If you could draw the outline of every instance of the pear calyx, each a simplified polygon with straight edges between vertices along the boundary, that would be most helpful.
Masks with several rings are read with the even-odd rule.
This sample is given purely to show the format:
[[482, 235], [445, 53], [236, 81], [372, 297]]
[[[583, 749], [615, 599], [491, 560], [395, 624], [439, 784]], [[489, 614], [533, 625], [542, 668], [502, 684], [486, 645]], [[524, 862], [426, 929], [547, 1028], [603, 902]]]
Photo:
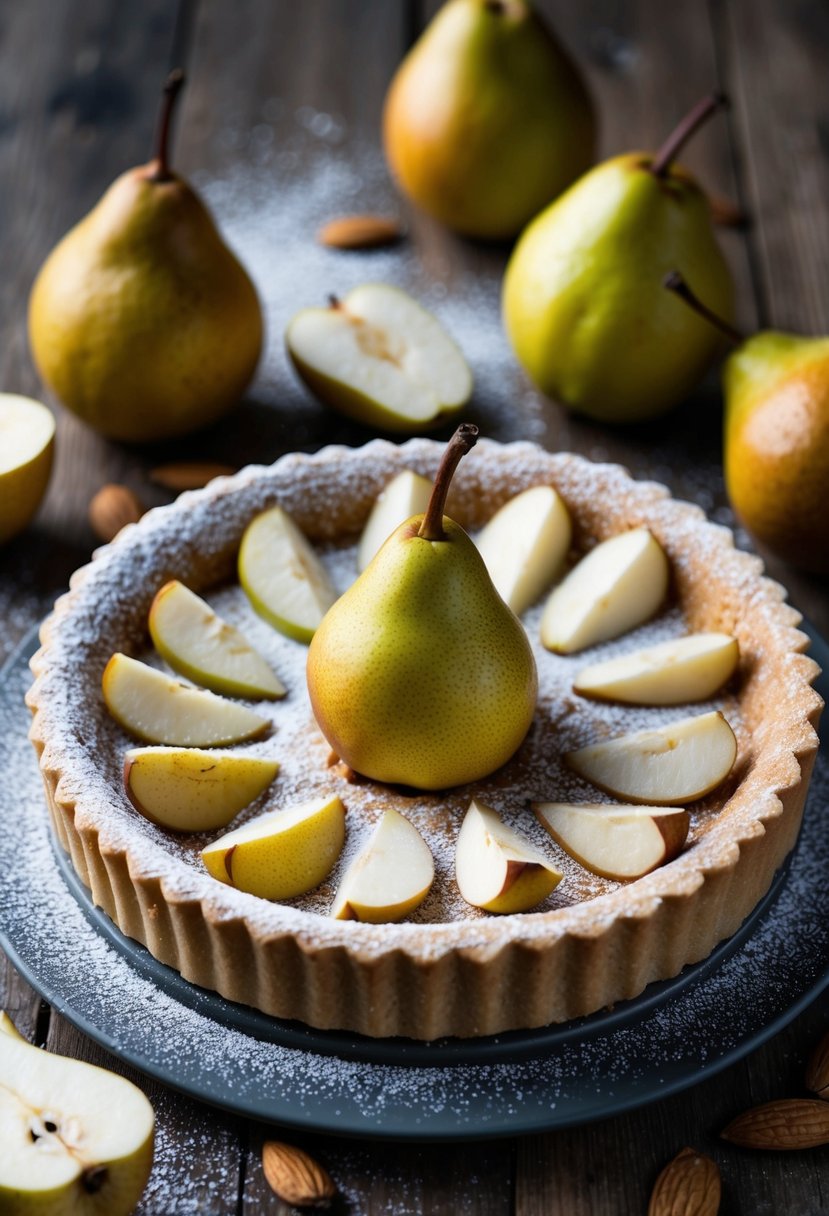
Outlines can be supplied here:
[[701, 126], [716, 112], [728, 106], [729, 102], [725, 94], [720, 92], [712, 92], [698, 102], [677, 125], [658, 150], [652, 162], [648, 167], [650, 172], [657, 178], [665, 178], [673, 162], [681, 150]]
[[662, 286], [671, 291], [684, 301], [690, 308], [725, 335], [734, 345], [740, 345], [746, 340], [746, 335], [707, 307], [696, 295], [689, 286], [684, 278], [677, 270], [666, 273], [662, 281]]
[[450, 440], [444, 453], [435, 479], [434, 486], [427, 509], [417, 534], [421, 538], [433, 541], [441, 541], [446, 539], [443, 523], [444, 508], [450, 484], [456, 468], [461, 459], [476, 444], [479, 433], [478, 427], [471, 423], [464, 423], [459, 426]]
[[177, 68], [170, 72], [164, 86], [156, 131], [155, 152], [152, 164], [153, 169], [149, 180], [158, 183], [168, 182], [175, 179], [169, 163], [169, 141], [172, 115], [176, 100], [186, 80], [183, 69]]

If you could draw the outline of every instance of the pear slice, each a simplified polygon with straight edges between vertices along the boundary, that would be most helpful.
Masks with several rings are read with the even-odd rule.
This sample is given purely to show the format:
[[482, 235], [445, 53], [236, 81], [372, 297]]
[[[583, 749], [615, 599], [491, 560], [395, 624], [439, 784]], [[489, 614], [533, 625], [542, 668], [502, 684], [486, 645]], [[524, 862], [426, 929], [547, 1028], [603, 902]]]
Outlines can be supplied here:
[[148, 1180], [152, 1163], [155, 1115], [144, 1093], [125, 1078], [85, 1062], [49, 1053], [8, 1032], [0, 1034], [0, 1210], [5, 1213], [71, 1213], [76, 1216], [127, 1216], [137, 1205]]
[[279, 770], [279, 762], [253, 755], [203, 751], [195, 748], [146, 747], [130, 749], [125, 753], [124, 780], [126, 792], [135, 808], [147, 818], [163, 827], [182, 832], [210, 831], [225, 827], [242, 810], [269, 786]]
[[504, 823], [496, 811], [484, 804], [473, 800], [466, 813], [456, 843], [456, 877], [461, 896], [471, 905], [492, 912], [505, 914], [527, 912], [545, 899], [561, 880], [562, 876], [532, 843]]
[[714, 695], [732, 675], [739, 660], [739, 649], [735, 638], [723, 633], [707, 632], [670, 640], [642, 650], [584, 668], [573, 681], [574, 691], [588, 698], [642, 705], [675, 705], [702, 701]]
[[342, 301], [334, 299], [328, 308], [309, 308], [297, 313], [286, 330], [286, 347], [299, 375], [319, 399], [353, 419], [375, 428], [412, 433], [458, 412], [472, 396], [472, 375], [460, 350], [435, 318], [402, 290], [382, 284], [370, 284], [353, 289]]
[[688, 804], [710, 792], [726, 778], [736, 760], [737, 744], [731, 728], [719, 710], [682, 719], [665, 726], [625, 735], [568, 753], [564, 761], [576, 773], [611, 795], [637, 803], [671, 806]]
[[16, 394], [0, 393], [0, 545], [22, 531], [35, 513], [45, 493], [51, 472], [56, 424], [54, 417], [48, 408], [39, 402]]
[[110, 660], [103, 674], [102, 691], [109, 712], [124, 729], [145, 742], [185, 747], [209, 747], [236, 743], [259, 736], [269, 728], [271, 722], [247, 708], [204, 690], [192, 688], [139, 661], [117, 652]]
[[476, 543], [496, 588], [509, 607], [519, 615], [532, 605], [558, 574], [570, 546], [572, 526], [567, 506], [552, 486], [535, 486], [517, 495], [498, 510], [476, 538]]
[[318, 556], [289, 514], [280, 507], [275, 507], [257, 516], [246, 529], [241, 544], [238, 561], [239, 580], [256, 612], [282, 633], [301, 642], [309, 642], [325, 614], [337, 599], [337, 595]]
[[414, 516], [425, 512], [434, 486], [430, 480], [410, 470], [405, 470], [396, 476], [385, 488], [377, 499], [368, 518], [359, 543], [357, 559], [358, 571], [363, 572], [384, 542], [399, 525]]
[[149, 612], [149, 630], [156, 649], [170, 666], [191, 681], [218, 693], [238, 697], [280, 699], [287, 692], [264, 658], [253, 648], [240, 631], [220, 618], [207, 603], [177, 579], [164, 585], [155, 596]]
[[367, 845], [350, 865], [342, 879], [331, 910], [331, 916], [337, 919], [354, 919], [365, 922], [380, 923], [399, 921], [415, 909], [426, 897], [434, 879], [434, 864], [431, 852], [420, 834], [410, 821], [393, 809], [388, 809], [384, 813]]
[[330, 796], [266, 814], [223, 836], [202, 850], [201, 856], [209, 873], [217, 880], [253, 895], [270, 900], [290, 899], [314, 889], [329, 875], [342, 850], [345, 838], [345, 807], [338, 796]]
[[669, 574], [667, 559], [660, 545], [646, 528], [638, 528], [617, 535], [601, 543], [579, 562], [550, 596], [545, 607], [541, 624], [541, 641], [546, 648], [562, 654], [572, 653], [621, 635], [643, 623], [656, 613], [666, 596]]
[[687, 839], [690, 817], [686, 809], [654, 806], [633, 806], [598, 804], [534, 803], [533, 809], [537, 818], [554, 839], [570, 856], [593, 873], [617, 881], [625, 881], [639, 878], [676, 857]]
[[0, 1032], [7, 1034], [20, 1041], [26, 1041], [17, 1029], [14, 1023], [9, 1016], [4, 1010], [0, 1010]]

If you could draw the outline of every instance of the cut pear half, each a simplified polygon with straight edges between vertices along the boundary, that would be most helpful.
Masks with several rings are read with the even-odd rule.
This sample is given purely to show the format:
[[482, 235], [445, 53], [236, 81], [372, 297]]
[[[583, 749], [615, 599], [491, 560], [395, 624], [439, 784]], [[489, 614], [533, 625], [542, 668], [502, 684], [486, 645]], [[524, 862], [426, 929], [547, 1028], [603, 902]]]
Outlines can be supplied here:
[[55, 418], [47, 407], [40, 402], [16, 394], [0, 393], [0, 545], [25, 529], [37, 509], [46, 491], [52, 466], [55, 430]]
[[541, 641], [546, 648], [559, 653], [568, 654], [617, 637], [642, 624], [653, 616], [664, 601], [668, 589], [669, 569], [665, 553], [647, 528], [637, 528], [613, 537], [601, 543], [579, 562], [549, 597], [541, 620]]
[[207, 603], [178, 580], [173, 580], [162, 587], [155, 597], [149, 612], [149, 631], [157, 651], [172, 668], [190, 680], [217, 693], [238, 697], [280, 699], [286, 691], [265, 660], [250, 644], [240, 631], [220, 618]]
[[599, 788], [617, 797], [637, 803], [671, 806], [690, 803], [706, 795], [726, 778], [736, 760], [737, 744], [733, 731], [721, 713], [715, 711], [686, 718], [659, 728], [639, 731], [568, 753], [564, 759], [571, 769]]
[[141, 662], [121, 653], [115, 653], [102, 674], [102, 692], [109, 712], [124, 729], [145, 742], [184, 747], [206, 747], [237, 743], [262, 735], [271, 723], [248, 708], [201, 689], [190, 687]]
[[617, 881], [627, 881], [641, 877], [676, 857], [687, 839], [690, 817], [686, 809], [651, 806], [633, 806], [597, 804], [534, 803], [533, 809], [538, 820], [562, 848], [580, 864], [595, 874]]
[[298, 373], [318, 399], [358, 421], [381, 429], [413, 433], [457, 413], [469, 401], [473, 385], [471, 372], [459, 348], [434, 316], [401, 290], [382, 284], [369, 284], [354, 289], [341, 300], [333, 300], [328, 308], [309, 308], [297, 313], [286, 330], [286, 346]]
[[360, 572], [364, 570], [385, 541], [398, 526], [414, 516], [426, 512], [434, 484], [429, 479], [407, 469], [396, 476], [384, 489], [374, 504], [360, 539], [357, 564]]
[[673, 705], [702, 701], [714, 695], [734, 673], [739, 659], [739, 649], [735, 638], [723, 633], [710, 632], [695, 634], [669, 641], [585, 668], [577, 676], [573, 683], [574, 691], [588, 698], [642, 705]]
[[562, 875], [530, 841], [504, 823], [496, 811], [482, 803], [472, 801], [462, 823], [456, 845], [456, 877], [461, 896], [471, 905], [491, 912], [505, 914], [526, 912], [544, 900], [561, 881]]
[[382, 923], [399, 921], [415, 909], [426, 897], [434, 880], [434, 864], [431, 852], [420, 834], [410, 821], [393, 809], [385, 811], [368, 843], [348, 868], [337, 891], [330, 914], [336, 919], [354, 919], [365, 922]]
[[554, 488], [549, 486], [537, 486], [520, 493], [505, 504], [488, 522], [476, 539], [476, 544], [498, 592], [513, 611], [519, 615], [532, 605], [553, 581], [560, 569], [570, 547], [572, 526], [568, 509]]
[[248, 526], [243, 536], [238, 559], [238, 571], [240, 582], [256, 612], [281, 632], [296, 640], [309, 643], [325, 614], [337, 599], [337, 595], [316, 552], [288, 513], [277, 506], [257, 516]]
[[125, 754], [124, 781], [126, 791], [135, 808], [148, 819], [166, 828], [183, 832], [211, 831], [224, 827], [271, 784], [279, 770], [278, 761], [251, 755], [204, 751], [196, 748], [149, 747], [129, 749]]

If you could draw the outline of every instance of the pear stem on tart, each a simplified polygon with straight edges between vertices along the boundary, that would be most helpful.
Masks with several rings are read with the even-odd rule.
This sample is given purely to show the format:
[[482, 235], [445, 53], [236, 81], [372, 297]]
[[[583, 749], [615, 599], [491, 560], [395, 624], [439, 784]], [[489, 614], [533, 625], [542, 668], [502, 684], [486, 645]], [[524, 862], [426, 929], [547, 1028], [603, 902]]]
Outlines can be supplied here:
[[723, 93], [713, 92], [699, 101], [678, 124], [660, 147], [649, 167], [650, 172], [657, 178], [665, 178], [678, 154], [694, 134], [714, 113], [728, 106], [728, 99]]
[[451, 438], [444, 453], [435, 479], [434, 486], [426, 512], [417, 534], [421, 538], [433, 541], [441, 541], [446, 539], [443, 524], [444, 507], [453, 475], [461, 459], [476, 444], [479, 432], [478, 427], [471, 423], [462, 423]]
[[156, 135], [154, 166], [150, 180], [160, 183], [171, 181], [174, 176], [169, 165], [169, 142], [172, 116], [177, 98], [185, 82], [185, 76], [182, 69], [178, 68], [170, 72], [164, 85], [162, 101], [159, 113]]
[[735, 345], [741, 345], [746, 339], [746, 335], [710, 309], [699, 299], [689, 286], [680, 272], [674, 270], [665, 275], [662, 286], [671, 291], [684, 301], [691, 309], [726, 336]]

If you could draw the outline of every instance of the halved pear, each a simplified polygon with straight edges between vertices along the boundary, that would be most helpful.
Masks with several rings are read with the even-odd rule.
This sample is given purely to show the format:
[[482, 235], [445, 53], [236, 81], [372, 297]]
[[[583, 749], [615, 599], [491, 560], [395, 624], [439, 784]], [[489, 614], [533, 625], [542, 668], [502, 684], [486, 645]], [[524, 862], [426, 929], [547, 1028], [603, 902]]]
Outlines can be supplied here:
[[271, 723], [248, 708], [201, 689], [190, 687], [139, 661], [118, 652], [110, 660], [103, 674], [102, 691], [109, 712], [124, 729], [145, 742], [185, 747], [211, 747], [237, 743], [263, 734]]
[[533, 803], [533, 809], [537, 818], [558, 844], [581, 865], [598, 875], [618, 881], [625, 881], [641, 877], [677, 856], [686, 841], [691, 818], [685, 809], [654, 806], [634, 806], [598, 804]]
[[387, 430], [415, 433], [456, 413], [468, 402], [473, 388], [472, 374], [461, 352], [439, 321], [402, 290], [383, 284], [370, 284], [355, 288], [341, 300], [333, 298], [329, 308], [305, 308], [292, 319], [286, 331], [286, 347], [298, 373], [318, 399], [362, 423]]
[[561, 880], [562, 876], [539, 850], [529, 841], [504, 823], [496, 811], [484, 804], [472, 800], [463, 821], [456, 844], [456, 878], [461, 895], [471, 905], [491, 912], [508, 914], [528, 911], [545, 899]]
[[476, 539], [476, 544], [484, 560], [496, 589], [512, 610], [519, 615], [532, 605], [552, 582], [559, 571], [570, 546], [572, 526], [568, 508], [552, 486], [536, 486], [518, 494], [501, 507], [485, 526]]
[[220, 618], [207, 603], [176, 579], [165, 584], [156, 595], [150, 609], [148, 622], [150, 634], [158, 652], [172, 668], [194, 682], [215, 692], [236, 697], [279, 699], [287, 692], [265, 660], [250, 644], [240, 631]]
[[433, 486], [430, 480], [410, 470], [405, 470], [388, 483], [375, 502], [360, 539], [357, 558], [359, 572], [365, 569], [384, 542], [399, 525], [414, 516], [426, 512]]
[[350, 865], [342, 879], [331, 908], [331, 916], [337, 919], [356, 919], [363, 922], [382, 923], [402, 920], [426, 898], [434, 878], [434, 864], [431, 852], [420, 834], [410, 821], [393, 809], [388, 809], [384, 813], [367, 845]]
[[238, 559], [239, 580], [256, 612], [281, 632], [299, 641], [309, 642], [325, 614], [338, 597], [316, 552], [288, 513], [282, 508], [277, 506], [257, 516], [248, 526], [243, 536]]
[[225, 827], [243, 809], [269, 786], [279, 771], [279, 763], [273, 760], [253, 755], [203, 751], [196, 748], [147, 747], [130, 749], [125, 753], [124, 780], [126, 792], [135, 808], [147, 818], [163, 827], [182, 832], [210, 831]]
[[290, 899], [314, 889], [328, 876], [342, 850], [345, 838], [345, 807], [338, 796], [330, 796], [267, 814], [223, 836], [202, 850], [201, 856], [209, 873], [217, 880], [253, 895], [270, 900]]
[[666, 554], [647, 528], [638, 528], [617, 535], [597, 545], [566, 577], [550, 596], [545, 607], [541, 623], [541, 640], [545, 647], [559, 653], [568, 654], [619, 636], [647, 621], [659, 609], [667, 593], [669, 570]]
[[671, 806], [690, 803], [710, 792], [726, 778], [736, 760], [737, 744], [733, 731], [721, 713], [715, 711], [686, 718], [662, 727], [635, 732], [568, 753], [564, 759], [570, 768], [599, 788], [617, 797], [637, 803]]
[[46, 406], [39, 402], [16, 394], [0, 393], [0, 545], [24, 530], [34, 515], [45, 493], [51, 472], [56, 424], [54, 416]]
[[127, 1079], [83, 1061], [59, 1056], [36, 1047], [9, 1031], [0, 1035], [0, 1211], [11, 1214], [70, 1214], [83, 1216], [128, 1216], [138, 1203], [149, 1177], [153, 1157], [154, 1113], [145, 1094]]
[[642, 705], [674, 705], [701, 701], [713, 696], [732, 675], [739, 660], [739, 649], [735, 638], [723, 633], [705, 632], [671, 640], [613, 659], [587, 667], [578, 674], [573, 683], [574, 691], [588, 698]]

